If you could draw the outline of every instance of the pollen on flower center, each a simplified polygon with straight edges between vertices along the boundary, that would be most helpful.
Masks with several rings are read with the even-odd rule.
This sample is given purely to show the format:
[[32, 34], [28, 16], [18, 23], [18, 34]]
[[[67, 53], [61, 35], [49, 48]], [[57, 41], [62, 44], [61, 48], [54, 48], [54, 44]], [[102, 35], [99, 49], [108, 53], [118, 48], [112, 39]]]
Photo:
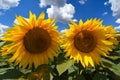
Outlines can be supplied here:
[[77, 49], [81, 52], [88, 53], [92, 51], [93, 51], [96, 46], [96, 41], [93, 34], [89, 31], [85, 30], [81, 31], [74, 37], [74, 44]]
[[32, 29], [27, 32], [24, 37], [24, 45], [26, 50], [31, 53], [41, 53], [48, 49], [49, 46], [51, 42], [51, 38], [48, 32], [45, 30], [41, 28], [37, 27], [36, 27]]

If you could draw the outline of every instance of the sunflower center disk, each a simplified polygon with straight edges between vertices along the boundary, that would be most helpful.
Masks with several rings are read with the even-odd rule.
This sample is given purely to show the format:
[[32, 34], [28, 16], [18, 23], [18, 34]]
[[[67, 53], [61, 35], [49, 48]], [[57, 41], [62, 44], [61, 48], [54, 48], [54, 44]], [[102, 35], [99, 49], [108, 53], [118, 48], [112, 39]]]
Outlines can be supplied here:
[[79, 50], [81, 52], [88, 53], [92, 51], [93, 51], [96, 46], [96, 41], [94, 37], [94, 33], [93, 35], [91, 31], [83, 30], [85, 31], [80, 31], [74, 38], [74, 44], [78, 51]]
[[27, 51], [31, 53], [41, 53], [48, 49], [49, 46], [51, 42], [51, 38], [48, 32], [45, 30], [41, 28], [37, 27], [34, 28], [28, 31], [24, 37], [24, 45]]

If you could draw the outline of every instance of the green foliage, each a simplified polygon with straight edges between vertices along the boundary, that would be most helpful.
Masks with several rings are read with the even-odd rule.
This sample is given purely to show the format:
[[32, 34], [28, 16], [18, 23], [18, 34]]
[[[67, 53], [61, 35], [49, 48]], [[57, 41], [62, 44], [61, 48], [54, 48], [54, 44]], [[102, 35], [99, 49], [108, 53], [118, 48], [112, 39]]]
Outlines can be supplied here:
[[16, 69], [7, 69], [9, 70], [3, 69], [1, 69], [5, 71], [6, 70], [6, 71], [4, 74], [0, 75], [0, 79], [16, 79], [22, 76], [23, 74], [23, 73]]
[[59, 73], [60, 76], [63, 72], [64, 72], [75, 63], [74, 62], [73, 60], [69, 60], [61, 64], [57, 65], [57, 69]]
[[[67, 53], [63, 50], [65, 49], [61, 49], [60, 53], [57, 58], [56, 56], [54, 59], [55, 59], [54, 61], [49, 63], [50, 64], [45, 64], [41, 65], [36, 69], [33, 68], [32, 70], [30, 69], [22, 69], [15, 66], [11, 63], [9, 63], [7, 62], [10, 57], [11, 56], [6, 57], [2, 57], [0, 52], [0, 80], [4, 79], [15, 80], [13, 79], [20, 80], [120, 80], [120, 48], [120, 44], [115, 46], [117, 47], [111, 52], [110, 53], [109, 57], [102, 57], [102, 59], [103, 65], [96, 66], [96, 68], [88, 67], [90, 68], [82, 68], [84, 67], [80, 64], [82, 63], [76, 63], [73, 61], [64, 57], [65, 53]], [[1, 46], [8, 44], [9, 44], [9, 42], [3, 43], [2, 41]]]

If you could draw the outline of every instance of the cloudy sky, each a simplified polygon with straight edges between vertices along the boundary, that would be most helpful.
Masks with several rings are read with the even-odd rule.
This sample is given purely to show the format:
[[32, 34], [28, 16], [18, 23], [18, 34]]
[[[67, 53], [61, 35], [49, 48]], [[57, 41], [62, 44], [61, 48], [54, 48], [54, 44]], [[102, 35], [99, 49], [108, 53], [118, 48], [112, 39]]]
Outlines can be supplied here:
[[68, 28], [68, 26], [67, 24], [72, 20], [78, 22], [80, 18], [81, 19], [84, 21], [91, 18], [101, 18], [99, 19], [103, 20], [103, 25], [111, 25], [116, 28], [119, 32], [120, 30], [120, 0], [0, 0], [0, 36], [3, 33], [6, 28], [11, 27], [12, 27], [13, 23], [16, 21], [15, 18], [16, 15], [20, 15], [26, 18], [28, 18], [29, 14], [29, 11], [31, 11], [37, 15], [37, 16], [43, 11], [44, 11], [46, 15], [46, 19], [48, 17], [56, 18], [57, 22], [57, 25], [59, 30], [64, 30], [62, 29]]

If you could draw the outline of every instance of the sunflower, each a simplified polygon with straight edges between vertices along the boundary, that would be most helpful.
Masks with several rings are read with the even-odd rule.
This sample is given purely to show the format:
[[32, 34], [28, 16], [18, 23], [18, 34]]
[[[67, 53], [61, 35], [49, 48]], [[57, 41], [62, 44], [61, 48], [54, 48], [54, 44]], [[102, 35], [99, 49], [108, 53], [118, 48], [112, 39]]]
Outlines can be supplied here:
[[2, 47], [2, 55], [5, 56], [11, 54], [12, 54], [12, 56], [9, 60], [9, 62], [14, 62], [15, 65], [19, 65], [19, 67], [27, 68], [25, 67], [31, 68], [34, 63], [34, 66], [36, 69], [39, 65], [44, 64], [48, 64], [48, 60], [54, 60], [54, 56], [57, 56], [57, 52], [59, 51], [59, 32], [57, 30], [57, 26], [55, 24], [55, 20], [51, 19], [52, 18], [44, 19], [44, 17], [45, 15], [43, 11], [39, 16], [37, 20], [36, 18], [36, 15], [31, 12], [29, 14], [29, 18], [28, 20], [21, 16], [16, 16], [18, 23], [13, 24], [14, 27], [10, 28], [3, 34], [3, 39], [1, 40], [5, 41], [10, 42], [10, 43]]
[[[104, 28], [106, 32], [106, 39], [112, 42], [116, 45], [118, 44], [117, 37], [116, 33], [117, 35], [117, 33], [115, 29], [114, 30], [112, 26], [105, 26], [105, 28]], [[114, 46], [113, 45], [113, 47], [114, 47]]]
[[[98, 19], [90, 19], [83, 23], [82, 19], [81, 21], [80, 19], [79, 24], [76, 24], [73, 20], [71, 24], [69, 24], [70, 29], [66, 29], [66, 33], [64, 35], [63, 40], [64, 38], [63, 46], [67, 52], [66, 53], [66, 57], [69, 57], [74, 59], [74, 61], [81, 62], [81, 63], [83, 66], [84, 67], [88, 67], [90, 66], [95, 67], [95, 65], [100, 64], [102, 63], [101, 58], [101, 54], [102, 56], [106, 56], [110, 53], [107, 51], [112, 51], [112, 47], [111, 47], [114, 43], [113, 41], [115, 40], [108, 40], [106, 36], [107, 33], [105, 29], [102, 24], [102, 21]], [[114, 37], [113, 35], [113, 39], [115, 39]], [[110, 39], [110, 36], [109, 37]]]

